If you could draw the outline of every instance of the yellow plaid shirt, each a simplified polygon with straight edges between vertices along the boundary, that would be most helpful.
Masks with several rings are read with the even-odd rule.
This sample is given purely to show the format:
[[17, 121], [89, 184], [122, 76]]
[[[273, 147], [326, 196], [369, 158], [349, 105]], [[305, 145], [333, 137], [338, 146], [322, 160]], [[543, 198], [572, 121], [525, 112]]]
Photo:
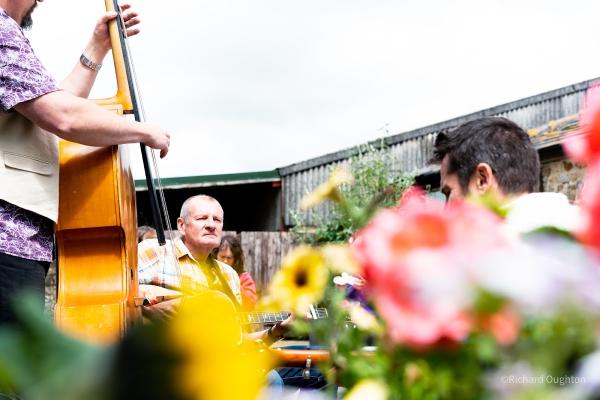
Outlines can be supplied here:
[[[139, 284], [160, 286], [172, 290], [180, 290], [184, 287], [194, 291], [210, 289], [215, 289], [223, 291], [222, 286], [215, 273], [211, 269], [210, 264], [198, 262], [191, 254], [180, 238], [174, 240], [174, 247], [169, 240], [165, 246], [159, 246], [156, 239], [143, 240], [138, 246], [138, 274]], [[240, 282], [237, 272], [230, 266], [217, 260], [213, 265], [217, 265], [239, 304], [241, 304], [241, 295]], [[174, 250], [178, 263], [172, 255]]]

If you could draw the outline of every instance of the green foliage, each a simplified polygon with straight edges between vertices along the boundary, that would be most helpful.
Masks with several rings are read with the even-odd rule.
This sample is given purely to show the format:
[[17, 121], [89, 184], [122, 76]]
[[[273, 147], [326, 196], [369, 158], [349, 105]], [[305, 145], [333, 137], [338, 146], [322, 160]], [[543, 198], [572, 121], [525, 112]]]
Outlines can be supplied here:
[[488, 291], [485, 291], [480, 289], [477, 294], [475, 302], [473, 307], [475, 312], [481, 314], [491, 314], [499, 311], [506, 303], [505, 299]]
[[57, 331], [50, 320], [43, 316], [36, 300], [28, 296], [23, 296], [17, 303], [21, 324], [13, 327], [3, 327], [0, 331], [0, 393], [18, 393], [22, 398], [31, 400], [54, 399], [74, 400], [85, 399], [93, 400], [106, 398], [104, 391], [106, 367], [112, 357], [112, 350], [91, 346], [68, 337]]
[[544, 371], [554, 376], [559, 376], [573, 374], [576, 361], [582, 357], [590, 353], [596, 348], [597, 342], [596, 331], [598, 322], [597, 318], [593, 319], [576, 309], [567, 309], [557, 315], [550, 317], [531, 317], [524, 321], [520, 338], [515, 347], [516, 356], [520, 359], [525, 360], [533, 367], [538, 370]]
[[382, 143], [377, 149], [371, 145], [359, 147], [358, 154], [349, 160], [349, 169], [354, 177], [354, 183], [341, 186], [341, 191], [344, 201], [337, 203], [331, 203], [331, 211], [325, 219], [321, 218], [316, 211], [310, 210], [308, 214], [314, 222], [311, 226], [304, 224], [304, 214], [299, 210], [292, 214], [295, 223], [292, 232], [296, 241], [312, 245], [327, 243], [346, 243], [353, 233], [366, 224], [378, 209], [396, 205], [404, 192], [408, 188], [414, 183], [414, 177], [404, 174], [394, 167], [393, 158]]
[[314, 341], [330, 349], [331, 359], [328, 364], [319, 366], [326, 374], [329, 382], [336, 382], [345, 387], [350, 388], [357, 382], [363, 379], [382, 378], [389, 369], [387, 355], [377, 351], [364, 351], [364, 346], [378, 343], [377, 335], [360, 329], [350, 322], [346, 302], [346, 294], [344, 290], [330, 283], [327, 287], [322, 304], [328, 311], [328, 318], [311, 322], [311, 331]]
[[41, 311], [37, 301], [29, 296], [18, 297], [18, 325], [0, 327], [0, 399], [9, 398], [36, 400], [58, 399], [63, 400], [116, 400], [136, 398], [148, 400], [181, 399], [178, 376], [184, 357], [174, 350], [173, 343], [167, 339], [168, 320], [146, 325], [141, 325], [131, 328], [121, 342], [114, 345], [100, 347], [73, 339], [59, 331]]

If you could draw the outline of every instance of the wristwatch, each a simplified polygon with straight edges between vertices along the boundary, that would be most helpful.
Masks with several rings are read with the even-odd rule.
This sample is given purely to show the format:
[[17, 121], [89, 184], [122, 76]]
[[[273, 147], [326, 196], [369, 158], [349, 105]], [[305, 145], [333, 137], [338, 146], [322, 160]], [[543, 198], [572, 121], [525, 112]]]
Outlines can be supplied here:
[[101, 63], [97, 63], [91, 60], [83, 53], [82, 53], [80, 57], [80, 60], [81, 64], [90, 69], [94, 71], [99, 71], [102, 66], [102, 64]]

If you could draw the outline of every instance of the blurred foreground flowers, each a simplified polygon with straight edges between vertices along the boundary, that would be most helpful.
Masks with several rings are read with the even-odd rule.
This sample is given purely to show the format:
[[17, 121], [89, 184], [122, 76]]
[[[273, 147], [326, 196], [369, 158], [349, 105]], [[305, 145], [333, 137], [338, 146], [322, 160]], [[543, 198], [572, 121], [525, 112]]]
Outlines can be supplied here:
[[[334, 177], [305, 202], [314, 207], [318, 200], [339, 202], [357, 228], [349, 242], [303, 249], [290, 255], [286, 264], [302, 263], [306, 252], [321, 260], [318, 264], [328, 276], [326, 287], [312, 292], [312, 299], [328, 309], [330, 319], [301, 326], [330, 350], [330, 362], [322, 367], [331, 382], [349, 388], [348, 398], [360, 398], [364, 392], [382, 398], [405, 399], [471, 399], [488, 398], [583, 399], [600, 397], [600, 268], [598, 227], [600, 222], [597, 163], [593, 162], [581, 200], [581, 215], [544, 215], [525, 201], [511, 209], [494, 198], [445, 204], [428, 197], [417, 189], [409, 190], [395, 207], [381, 209], [372, 216], [374, 210], [352, 204], [335, 185], [340, 180]], [[272, 282], [270, 293], [275, 296], [296, 289], [284, 266]], [[600, 161], [600, 151], [595, 150], [594, 137], [600, 137], [600, 114], [596, 111], [593, 130], [587, 132], [591, 159]], [[532, 216], [527, 224], [520, 223], [519, 216]], [[322, 194], [324, 186], [333, 196]], [[348, 277], [349, 273], [358, 276], [353, 280]], [[298, 297], [286, 296], [291, 302]]]
[[272, 367], [268, 352], [261, 351], [251, 343], [240, 344], [242, 332], [240, 323], [236, 315], [236, 311], [230, 300], [223, 293], [206, 291], [201, 293], [184, 302], [170, 329], [170, 335], [180, 354], [184, 354], [184, 361], [177, 372], [181, 379], [181, 387], [187, 398], [194, 399], [256, 399], [266, 382], [266, 372]]
[[23, 324], [12, 329], [5, 329], [0, 332], [0, 393], [17, 393], [24, 399], [100, 400], [109, 399], [220, 399], [256, 399], [265, 384], [266, 373], [271, 367], [270, 355], [252, 344], [241, 345], [241, 327], [231, 302], [220, 293], [206, 292], [192, 297], [184, 302], [179, 313], [171, 320], [131, 328], [121, 343], [112, 347], [97, 347], [71, 339], [58, 332], [51, 323], [31, 309], [26, 298], [20, 308]]

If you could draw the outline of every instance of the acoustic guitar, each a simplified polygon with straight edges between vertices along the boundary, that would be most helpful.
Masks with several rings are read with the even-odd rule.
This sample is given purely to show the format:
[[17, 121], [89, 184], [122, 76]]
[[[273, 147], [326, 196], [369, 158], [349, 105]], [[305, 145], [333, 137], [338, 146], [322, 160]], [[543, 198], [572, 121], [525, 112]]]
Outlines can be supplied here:
[[[206, 290], [194, 295], [185, 296], [169, 294], [164, 296], [163, 301], [181, 299], [180, 312], [186, 318], [195, 318], [202, 325], [211, 321], [221, 321], [222, 327], [230, 327], [227, 336], [231, 335], [234, 341], [242, 341], [243, 324], [250, 324], [284, 321], [291, 314], [287, 312], [271, 313], [239, 313], [230, 299], [224, 294], [215, 290]], [[281, 347], [273, 348], [268, 346], [265, 350], [270, 352], [277, 361], [277, 365], [310, 367], [311, 364], [329, 361], [329, 351], [321, 349], [288, 349]], [[327, 318], [327, 311], [322, 308], [314, 308], [310, 314], [320, 318]], [[238, 328], [232, 328], [234, 319]], [[232, 334], [231, 329], [239, 331]]]
[[[240, 320], [243, 325], [258, 324], [265, 324], [281, 322], [287, 319], [291, 314], [290, 312], [284, 311], [272, 313], [266, 312], [244, 312], [237, 314]], [[328, 314], [326, 308], [311, 308], [310, 312], [306, 317], [313, 320], [328, 318]]]

